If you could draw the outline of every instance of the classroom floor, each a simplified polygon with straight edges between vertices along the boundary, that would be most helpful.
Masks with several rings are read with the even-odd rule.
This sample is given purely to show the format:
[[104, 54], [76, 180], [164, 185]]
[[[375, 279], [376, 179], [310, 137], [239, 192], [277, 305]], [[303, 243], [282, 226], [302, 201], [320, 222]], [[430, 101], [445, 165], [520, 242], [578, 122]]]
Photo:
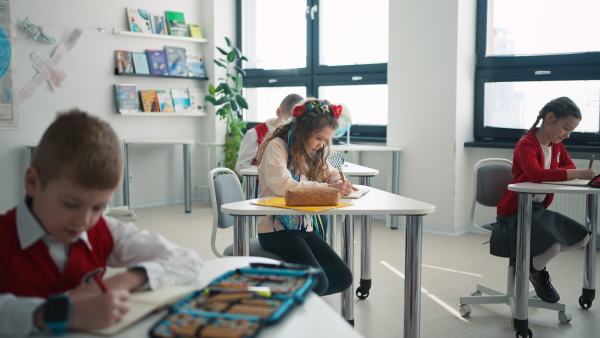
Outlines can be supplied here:
[[[421, 314], [420, 337], [482, 337], [491, 338], [516, 336], [511, 327], [511, 314], [508, 306], [503, 304], [489, 305], [471, 305], [472, 315], [463, 319], [458, 313], [459, 296], [468, 296], [478, 283], [500, 290], [505, 290], [507, 260], [489, 255], [489, 245], [481, 245], [489, 238], [485, 235], [471, 233], [459, 236], [452, 236], [424, 233], [423, 238]], [[399, 337], [403, 336], [404, 262], [405, 230], [392, 230], [380, 220], [373, 220], [372, 271], [372, 286], [369, 297], [364, 300], [355, 299], [354, 315], [356, 329], [366, 337]], [[569, 324], [559, 324], [557, 312], [529, 308], [529, 325], [535, 337], [597, 337], [600, 330], [600, 295], [590, 309], [584, 311], [578, 304], [582, 286], [583, 262], [583, 249], [562, 253], [551, 262], [548, 268], [555, 286], [573, 318]], [[192, 213], [185, 214], [183, 204], [178, 204], [136, 209], [138, 227], [158, 232], [176, 243], [193, 248], [206, 260], [216, 259], [210, 247], [212, 216], [210, 203], [205, 201], [195, 201], [192, 206]], [[355, 222], [355, 289], [360, 279], [360, 223], [358, 217]], [[222, 249], [232, 241], [232, 229], [220, 230], [217, 240], [217, 247]], [[341, 302], [340, 295], [324, 296], [325, 301], [339, 312]], [[338, 239], [336, 248], [340, 248]]]

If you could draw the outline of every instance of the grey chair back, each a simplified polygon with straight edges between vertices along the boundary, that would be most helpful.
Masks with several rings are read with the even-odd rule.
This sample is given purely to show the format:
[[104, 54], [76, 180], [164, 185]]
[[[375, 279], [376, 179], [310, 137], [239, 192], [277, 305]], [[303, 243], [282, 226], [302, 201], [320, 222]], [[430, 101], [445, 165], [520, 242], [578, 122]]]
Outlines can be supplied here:
[[496, 207], [500, 200], [506, 188], [513, 178], [511, 165], [504, 162], [492, 162], [479, 167], [477, 174], [477, 203], [489, 207]]
[[222, 229], [228, 228], [234, 224], [234, 218], [232, 215], [226, 214], [220, 211], [220, 206], [224, 204], [246, 200], [238, 178], [236, 175], [226, 174], [217, 175], [213, 180], [216, 200], [218, 211], [218, 221], [217, 226]]

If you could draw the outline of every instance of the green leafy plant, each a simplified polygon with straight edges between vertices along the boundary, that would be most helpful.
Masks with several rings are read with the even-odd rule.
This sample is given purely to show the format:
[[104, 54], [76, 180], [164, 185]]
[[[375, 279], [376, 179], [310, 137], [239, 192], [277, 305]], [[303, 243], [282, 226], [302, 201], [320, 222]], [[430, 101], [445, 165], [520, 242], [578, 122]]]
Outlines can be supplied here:
[[227, 129], [226, 140], [223, 147], [224, 157], [224, 166], [234, 170], [240, 147], [246, 122], [242, 120], [242, 109], [248, 109], [248, 105], [246, 99], [242, 96], [243, 82], [246, 73], [242, 68], [238, 66], [241, 60], [248, 60], [242, 53], [240, 49], [233, 45], [230, 39], [226, 37], [225, 38], [229, 50], [218, 47], [215, 48], [223, 55], [219, 59], [215, 58], [214, 62], [217, 66], [225, 69], [225, 77], [218, 78], [219, 83], [216, 87], [212, 84], [209, 85], [209, 94], [204, 98], [218, 108], [215, 113], [220, 116], [220, 120], [226, 119]]

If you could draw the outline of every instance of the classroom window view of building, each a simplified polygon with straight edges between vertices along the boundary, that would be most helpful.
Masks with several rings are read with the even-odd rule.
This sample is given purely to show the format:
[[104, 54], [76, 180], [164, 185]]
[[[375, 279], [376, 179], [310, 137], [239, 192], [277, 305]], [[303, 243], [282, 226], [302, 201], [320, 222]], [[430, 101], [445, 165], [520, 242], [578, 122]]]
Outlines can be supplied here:
[[387, 90], [388, 29], [388, 0], [372, 0], [367, 7], [363, 1], [353, 0], [238, 0], [238, 43], [248, 60], [241, 65], [248, 72], [244, 84], [250, 107], [245, 115], [248, 121], [261, 121], [274, 116], [274, 112], [283, 97], [292, 92], [305, 96], [314, 96], [346, 105], [352, 114], [352, 135], [360, 134], [362, 124], [384, 141], [388, 115]]
[[566, 7], [563, 0], [533, 0], [529, 1], [507, 0], [478, 0], [477, 37], [477, 59], [475, 93], [475, 140], [501, 140], [516, 141], [523, 135], [523, 131], [530, 128], [544, 104], [557, 97], [568, 96], [578, 105], [582, 112], [582, 121], [567, 143], [597, 144], [600, 140], [600, 22], [595, 16], [600, 10], [600, 2], [593, 0], [573, 0]]

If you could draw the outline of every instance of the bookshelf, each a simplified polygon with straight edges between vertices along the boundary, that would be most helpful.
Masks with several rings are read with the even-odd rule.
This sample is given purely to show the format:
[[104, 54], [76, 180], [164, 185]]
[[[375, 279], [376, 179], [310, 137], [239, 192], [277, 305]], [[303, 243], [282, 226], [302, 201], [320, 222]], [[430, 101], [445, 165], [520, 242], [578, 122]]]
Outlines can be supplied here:
[[157, 39], [172, 40], [186, 41], [191, 42], [203, 43], [207, 43], [209, 41], [206, 39], [188, 37], [168, 35], [158, 34], [149, 34], [139, 33], [123, 30], [119, 28], [113, 28], [113, 34], [118, 35], [132, 36], [136, 37], [147, 38]]

